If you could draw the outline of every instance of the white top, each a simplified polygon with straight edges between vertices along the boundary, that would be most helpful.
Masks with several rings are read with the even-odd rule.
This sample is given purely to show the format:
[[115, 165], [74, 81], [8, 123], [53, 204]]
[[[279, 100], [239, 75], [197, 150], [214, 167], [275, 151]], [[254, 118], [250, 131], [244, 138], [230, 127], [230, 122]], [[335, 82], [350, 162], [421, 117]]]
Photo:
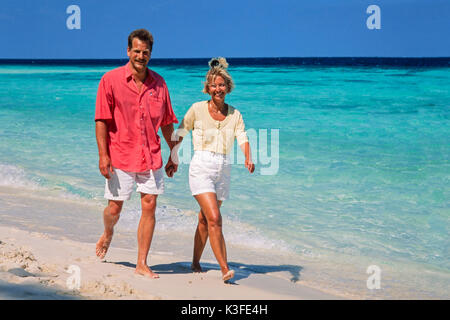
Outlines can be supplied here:
[[221, 121], [213, 119], [208, 110], [208, 101], [201, 101], [193, 104], [187, 112], [184, 117], [176, 132], [176, 136], [184, 137], [192, 129], [194, 150], [208, 151], [225, 154], [229, 154], [233, 147], [233, 143], [235, 138], [237, 139], [239, 146], [248, 141], [245, 129], [245, 125], [241, 113], [232, 106], [228, 105], [228, 113], [225, 119]]

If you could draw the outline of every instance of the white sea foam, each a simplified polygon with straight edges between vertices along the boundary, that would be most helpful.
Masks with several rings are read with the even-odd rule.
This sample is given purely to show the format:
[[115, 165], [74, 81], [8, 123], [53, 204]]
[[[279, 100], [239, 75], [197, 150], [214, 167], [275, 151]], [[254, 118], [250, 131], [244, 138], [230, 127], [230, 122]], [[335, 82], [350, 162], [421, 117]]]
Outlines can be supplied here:
[[[288, 244], [281, 240], [275, 240], [263, 235], [259, 229], [253, 226], [241, 221], [235, 216], [226, 214], [224, 217], [223, 232], [226, 238], [227, 244], [242, 246], [255, 249], [266, 249], [271, 250], [276, 249], [277, 251], [290, 252], [293, 250]], [[190, 210], [184, 210], [164, 205], [157, 208], [156, 212], [157, 228], [158, 232], [167, 233], [178, 232], [176, 233], [192, 236], [197, 226], [197, 212]], [[127, 231], [136, 231], [138, 226], [141, 213], [140, 205], [137, 203], [129, 203], [121, 215], [118, 227]]]
[[30, 189], [38, 189], [38, 184], [27, 177], [25, 172], [23, 169], [13, 165], [0, 164], [0, 186], [15, 187], [24, 187]]
[[0, 164], [0, 186], [26, 191], [25, 190], [33, 191], [34, 195], [43, 198], [74, 201], [92, 204], [92, 200], [98, 200], [93, 194], [90, 198], [82, 197], [78, 194], [71, 192], [68, 187], [62, 186], [61, 180], [69, 186], [79, 185], [70, 182], [66, 182], [64, 177], [52, 177], [47, 174], [43, 174], [35, 175], [31, 174], [22, 168], [18, 166], [7, 164]]

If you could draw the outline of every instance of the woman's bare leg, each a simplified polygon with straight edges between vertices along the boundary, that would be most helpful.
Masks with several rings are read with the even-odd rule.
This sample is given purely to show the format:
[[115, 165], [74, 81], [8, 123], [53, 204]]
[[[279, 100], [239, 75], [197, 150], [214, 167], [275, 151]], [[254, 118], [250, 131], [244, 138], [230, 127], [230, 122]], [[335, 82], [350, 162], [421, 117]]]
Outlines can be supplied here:
[[227, 257], [225, 241], [223, 236], [222, 229], [222, 219], [216, 195], [217, 194], [210, 192], [194, 196], [198, 202], [205, 217], [207, 222], [207, 226], [208, 234], [212, 250], [218, 262], [224, 277], [230, 274], [230, 270], [227, 261]]
[[[200, 259], [207, 241], [208, 239], [208, 226], [207, 219], [201, 209], [198, 216], [198, 223], [197, 228], [195, 233], [194, 242], [193, 260], [191, 268], [194, 272], [202, 272], [200, 264]], [[219, 210], [223, 201], [217, 201], [217, 206], [218, 204]]]

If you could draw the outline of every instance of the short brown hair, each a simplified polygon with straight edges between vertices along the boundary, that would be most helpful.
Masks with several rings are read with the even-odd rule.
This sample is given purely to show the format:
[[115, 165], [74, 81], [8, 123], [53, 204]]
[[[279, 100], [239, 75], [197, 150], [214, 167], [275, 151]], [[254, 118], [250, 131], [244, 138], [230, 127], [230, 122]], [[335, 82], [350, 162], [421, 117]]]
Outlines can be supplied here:
[[150, 52], [151, 50], [152, 52], [153, 41], [153, 37], [151, 33], [148, 30], [144, 29], [138, 29], [133, 31], [132, 31], [128, 37], [128, 48], [132, 49], [132, 43], [134, 38], [137, 38], [142, 41], [146, 41], [148, 44]]

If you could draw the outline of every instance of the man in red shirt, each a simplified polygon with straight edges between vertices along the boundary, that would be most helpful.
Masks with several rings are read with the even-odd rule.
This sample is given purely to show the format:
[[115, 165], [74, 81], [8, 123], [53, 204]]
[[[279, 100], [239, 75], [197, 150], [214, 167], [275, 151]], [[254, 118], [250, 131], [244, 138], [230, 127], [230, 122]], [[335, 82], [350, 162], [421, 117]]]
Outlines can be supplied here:
[[[103, 213], [105, 230], [96, 245], [96, 253], [99, 258], [104, 259], [112, 239], [114, 226], [118, 221], [124, 200], [130, 199], [135, 182], [137, 186], [137, 192], [141, 193], [142, 213], [138, 228], [138, 258], [135, 273], [154, 278], [160, 277], [147, 266], [147, 258], [153, 235], [155, 224], [156, 198], [164, 192], [164, 186], [160, 138], [157, 133], [160, 128], [171, 151], [175, 143], [170, 140], [173, 130], [173, 123], [178, 123], [172, 108], [169, 93], [164, 79], [157, 73], [146, 68], [152, 52], [153, 36], [146, 29], [138, 29], [129, 34], [127, 53], [129, 61], [126, 65], [107, 72], [101, 79], [97, 95], [95, 116], [96, 126], [96, 136], [99, 153], [99, 170], [106, 179], [105, 196], [109, 201]], [[165, 170], [170, 178], [177, 169], [177, 165], [173, 163], [169, 157]]]

